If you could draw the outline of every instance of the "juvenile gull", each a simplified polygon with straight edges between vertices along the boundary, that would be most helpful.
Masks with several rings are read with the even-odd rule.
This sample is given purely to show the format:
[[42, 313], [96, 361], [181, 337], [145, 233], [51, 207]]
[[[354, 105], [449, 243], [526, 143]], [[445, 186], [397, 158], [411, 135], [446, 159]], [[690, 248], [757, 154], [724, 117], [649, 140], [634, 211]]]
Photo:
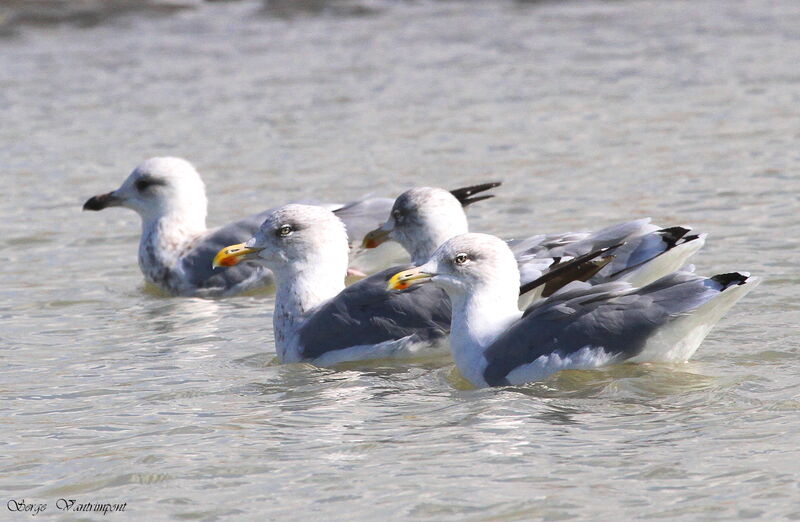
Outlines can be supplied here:
[[[272, 284], [272, 274], [262, 264], [249, 262], [225, 269], [212, 270], [211, 263], [216, 252], [225, 245], [242, 241], [252, 236], [264, 220], [268, 211], [213, 229], [206, 228], [207, 201], [204, 184], [194, 167], [187, 160], [171, 157], [159, 157], [149, 159], [137, 166], [119, 188], [109, 193], [92, 197], [84, 204], [83, 209], [98, 211], [109, 207], [122, 206], [138, 212], [142, 221], [142, 229], [137, 260], [146, 280], [171, 295], [188, 296], [226, 296]], [[393, 201], [387, 198], [365, 198], [340, 207], [341, 217], [360, 239], [366, 230], [385, 216]]]
[[507, 244], [495, 237], [483, 234], [463, 234], [448, 240], [436, 250], [430, 260], [420, 266], [398, 273], [390, 279], [389, 288], [401, 288], [427, 282], [446, 291], [452, 302], [451, 350], [460, 373], [476, 387], [511, 385], [540, 380], [562, 369], [586, 369], [619, 362], [685, 362], [692, 356], [710, 330], [736, 302], [758, 284], [759, 280], [744, 273], [720, 274], [706, 279], [686, 271], [674, 272], [644, 287], [635, 288], [625, 281], [594, 285], [575, 281], [554, 295], [529, 307], [523, 314], [517, 307], [518, 279], [517, 261]]
[[345, 226], [333, 213], [321, 207], [290, 204], [265, 213], [263, 223], [255, 236], [244, 243], [223, 248], [214, 259], [214, 266], [231, 266], [243, 260], [257, 259], [271, 269], [275, 279], [276, 291], [273, 319], [275, 342], [278, 357], [283, 363], [307, 361], [320, 366], [327, 366], [346, 361], [408, 357], [432, 353], [445, 342], [450, 323], [450, 304], [443, 290], [430, 286], [418, 288], [409, 293], [388, 292], [386, 286], [389, 276], [406, 267], [395, 267], [373, 275], [345, 288], [344, 277], [348, 261], [348, 241]]
[[[594, 233], [574, 233], [536, 235], [523, 240], [508, 241], [517, 261], [522, 284], [535, 280], [561, 261], [583, 255], [596, 250], [622, 244], [613, 250], [613, 258], [606, 258], [610, 262], [597, 266], [595, 271], [584, 274], [594, 284], [615, 280], [627, 280], [635, 286], [644, 285], [678, 269], [704, 244], [705, 235], [693, 235], [688, 227], [658, 228], [645, 218], [611, 226]], [[418, 187], [406, 191], [396, 199], [384, 224], [366, 235], [363, 242], [364, 248], [374, 248], [389, 240], [397, 241], [411, 255], [413, 264], [421, 264], [431, 257], [436, 248], [451, 237], [468, 232], [468, 223], [464, 211], [465, 195], [456, 191], [450, 192], [440, 188]], [[546, 296], [559, 286], [555, 283], [541, 289]]]

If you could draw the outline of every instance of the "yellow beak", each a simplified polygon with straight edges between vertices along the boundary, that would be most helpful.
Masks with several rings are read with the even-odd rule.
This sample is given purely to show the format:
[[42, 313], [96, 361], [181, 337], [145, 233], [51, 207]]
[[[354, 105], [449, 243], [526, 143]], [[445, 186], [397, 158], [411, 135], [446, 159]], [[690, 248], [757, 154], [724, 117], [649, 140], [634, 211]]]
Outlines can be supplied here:
[[415, 267], [396, 274], [389, 279], [387, 286], [387, 290], [404, 290], [413, 285], [423, 283], [430, 280], [435, 274], [432, 274], [422, 271], [420, 267]]
[[364, 236], [362, 243], [362, 247], [369, 249], [375, 248], [385, 242], [389, 240], [389, 232], [380, 227], [369, 232]]
[[239, 244], [231, 245], [223, 248], [216, 254], [213, 260], [212, 265], [213, 268], [222, 267], [228, 267], [233, 266], [244, 260], [247, 255], [256, 253], [262, 250], [261, 248], [247, 248], [243, 242]]

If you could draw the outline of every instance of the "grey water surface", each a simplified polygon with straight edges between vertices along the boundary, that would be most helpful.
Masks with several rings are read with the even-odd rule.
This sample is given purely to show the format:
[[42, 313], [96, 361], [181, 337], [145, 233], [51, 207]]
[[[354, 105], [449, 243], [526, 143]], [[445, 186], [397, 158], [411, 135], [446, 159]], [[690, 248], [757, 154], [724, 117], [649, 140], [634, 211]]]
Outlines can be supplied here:
[[[96, 520], [325, 520], [800, 519], [800, 307], [797, 303], [800, 236], [800, 4], [793, 0], [603, 1], [242, 1], [227, 2], [5, 2], [0, 8], [0, 235], [3, 259], [0, 310], [0, 520], [26, 520], [31, 514], [8, 511], [8, 500], [48, 505], [35, 519]], [[195, 163], [208, 185], [210, 226], [302, 197], [342, 202], [366, 193], [393, 196], [411, 185], [455, 186], [497, 179], [505, 182], [496, 199], [469, 208], [474, 230], [508, 236], [590, 229], [646, 215], [659, 224], [689, 224], [709, 234], [707, 246], [693, 261], [700, 273], [747, 269], [765, 282], [730, 312], [686, 365], [623, 365], [597, 371], [567, 371], [523, 388], [469, 390], [446, 359], [405, 364], [379, 363], [332, 369], [273, 364], [272, 295], [266, 293], [223, 300], [168, 298], [145, 287], [136, 263], [139, 218], [123, 209], [81, 213], [86, 197], [115, 188], [138, 162], [153, 155], [183, 155]], [[125, 513], [60, 512], [59, 498], [94, 503], [126, 503]]]

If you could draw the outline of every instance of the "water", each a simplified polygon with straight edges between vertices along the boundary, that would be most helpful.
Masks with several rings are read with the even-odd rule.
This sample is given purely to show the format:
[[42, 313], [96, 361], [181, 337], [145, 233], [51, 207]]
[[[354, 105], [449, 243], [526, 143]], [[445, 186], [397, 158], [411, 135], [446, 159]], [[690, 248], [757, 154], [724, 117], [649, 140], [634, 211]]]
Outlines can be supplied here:
[[[0, 204], [2, 246], [0, 488], [3, 504], [12, 499], [49, 505], [37, 518], [60, 518], [57, 501], [128, 503], [125, 512], [92, 519], [218, 520], [305, 519], [663, 519], [800, 518], [798, 452], [800, 398], [797, 286], [798, 216], [800, 11], [793, 0], [709, 1], [690, 2], [189, 2], [183, 5], [82, 3], [76, 13], [62, 3], [5, 3], [0, 42], [0, 157], [4, 194]], [[497, 199], [469, 209], [474, 229], [512, 237], [527, 233], [591, 229], [632, 217], [651, 216], [662, 224], [688, 223], [711, 234], [707, 246], [694, 260], [701, 274], [742, 268], [767, 279], [726, 317], [687, 366], [618, 366], [599, 371], [563, 372], [542, 383], [510, 389], [468, 390], [445, 360], [407, 365], [362, 365], [333, 370], [301, 365], [273, 365], [270, 295], [211, 300], [165, 298], [145, 289], [135, 260], [139, 218], [121, 209], [81, 214], [86, 197], [113, 189], [139, 161], [159, 153], [185, 156], [195, 163], [209, 186], [211, 226], [280, 203], [309, 196], [342, 202], [366, 192], [391, 196], [412, 185], [456, 186], [501, 178], [505, 183]], [[26, 518], [0, 505], [4, 521]]]

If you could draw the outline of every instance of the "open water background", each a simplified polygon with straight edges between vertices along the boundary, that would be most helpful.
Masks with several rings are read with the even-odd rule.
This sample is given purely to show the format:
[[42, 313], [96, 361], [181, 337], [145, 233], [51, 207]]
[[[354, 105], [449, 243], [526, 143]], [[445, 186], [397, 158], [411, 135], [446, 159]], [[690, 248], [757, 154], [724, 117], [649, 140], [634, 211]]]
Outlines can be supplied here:
[[[63, 2], [41, 1], [0, 3], [0, 246], [2, 250], [0, 320], [0, 520], [22, 520], [30, 515], [7, 512], [8, 499], [49, 504], [36, 518], [79, 520], [56, 510], [59, 497], [86, 502], [127, 502], [126, 513], [88, 519], [184, 520], [345, 519], [525, 520], [530, 519], [800, 519], [800, 359], [798, 289], [800, 126], [800, 5], [793, 0], [603, 1], [495, 1]], [[435, 363], [320, 369], [305, 365], [273, 366], [270, 294], [215, 300], [165, 298], [145, 289], [135, 260], [139, 219], [124, 209], [82, 214], [79, 207], [90, 195], [114, 189], [141, 159], [169, 153], [193, 160], [208, 184], [211, 226], [287, 201], [306, 197], [342, 202], [365, 193], [393, 196], [413, 184], [452, 187], [499, 178], [505, 182], [496, 199], [470, 208], [473, 229], [513, 237], [539, 232], [593, 229], [634, 217], [650, 216], [661, 225], [687, 223], [710, 234], [707, 246], [694, 260], [700, 273], [746, 269], [766, 280], [721, 322], [688, 365], [619, 366], [600, 371], [562, 373], [526, 388], [467, 390], [444, 359]]]

